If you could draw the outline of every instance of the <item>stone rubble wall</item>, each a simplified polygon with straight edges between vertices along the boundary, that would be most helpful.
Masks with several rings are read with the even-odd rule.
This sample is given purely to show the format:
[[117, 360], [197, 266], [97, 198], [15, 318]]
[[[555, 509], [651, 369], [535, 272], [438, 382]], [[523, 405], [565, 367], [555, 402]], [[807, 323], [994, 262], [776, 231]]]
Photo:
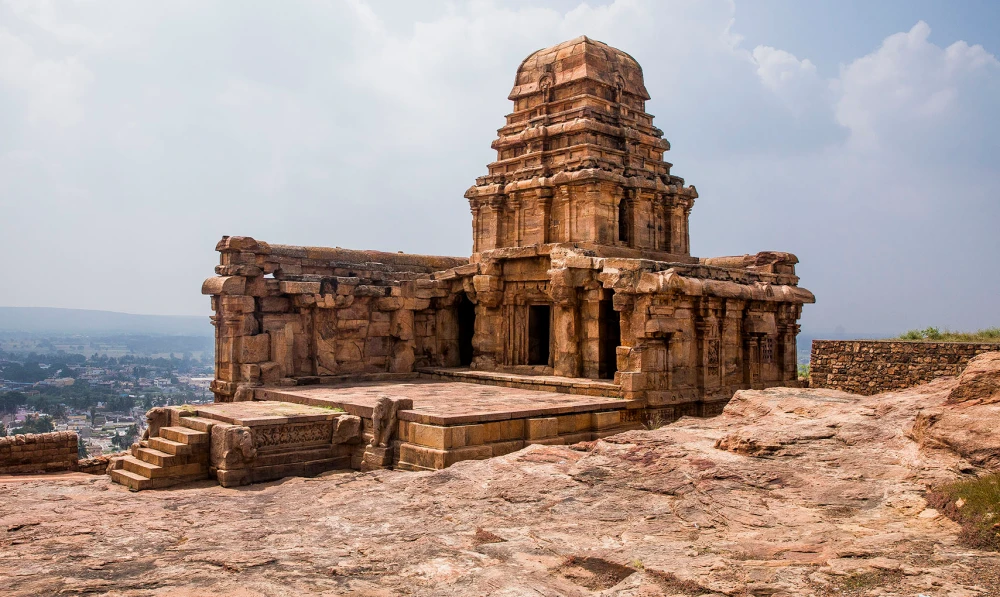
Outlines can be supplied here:
[[78, 435], [74, 432], [64, 431], [50, 433], [17, 435], [0, 438], [0, 474], [48, 472], [78, 470]]
[[84, 473], [98, 475], [103, 475], [107, 473], [108, 466], [113, 458], [124, 456], [128, 452], [116, 452], [118, 453], [106, 454], [86, 459], [82, 459], [78, 461], [77, 471]]
[[980, 343], [903, 341], [848, 341], [814, 340], [812, 344], [810, 363], [810, 387], [835, 389], [862, 395], [874, 395], [882, 392], [901, 389], [928, 382], [938, 377], [959, 375], [971, 359], [980, 354], [1000, 349], [1000, 345]]

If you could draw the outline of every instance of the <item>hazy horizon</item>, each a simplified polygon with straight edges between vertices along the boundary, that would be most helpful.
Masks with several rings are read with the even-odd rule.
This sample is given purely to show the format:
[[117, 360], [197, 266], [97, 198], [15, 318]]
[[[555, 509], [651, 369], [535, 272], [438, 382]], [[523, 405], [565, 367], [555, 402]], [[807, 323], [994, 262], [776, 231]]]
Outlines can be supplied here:
[[139, 315], [205, 316], [211, 310], [199, 287], [218, 261], [214, 246], [222, 235], [245, 235], [276, 243], [466, 256], [471, 248], [470, 212], [463, 193], [496, 157], [490, 145], [512, 105], [507, 98], [518, 65], [530, 52], [584, 34], [620, 48], [640, 61], [651, 97], [646, 107], [673, 147], [664, 157], [700, 194], [691, 215], [692, 255], [705, 257], [773, 250], [796, 253], [801, 285], [816, 293], [817, 304], [804, 306], [803, 330], [890, 335], [928, 326], [967, 330], [1000, 325], [1000, 279], [993, 264], [1000, 255], [1000, 176], [993, 162], [1000, 146], [996, 106], [1000, 104], [1000, 5], [986, 2], [846, 2], [635, 0], [592, 2], [373, 2], [338, 0], [315, 3], [60, 3], [0, 0], [0, 219], [0, 249], [8, 258], [0, 305], [98, 310]]

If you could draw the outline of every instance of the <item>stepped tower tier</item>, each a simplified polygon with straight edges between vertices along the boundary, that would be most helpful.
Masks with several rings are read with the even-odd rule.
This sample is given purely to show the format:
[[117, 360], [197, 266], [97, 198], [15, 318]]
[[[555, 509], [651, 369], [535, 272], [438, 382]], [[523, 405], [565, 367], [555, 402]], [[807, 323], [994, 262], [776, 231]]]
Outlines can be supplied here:
[[466, 192], [473, 216], [474, 252], [552, 243], [572, 243], [604, 253], [626, 254], [684, 261], [691, 256], [687, 221], [697, 193], [693, 186], [685, 186], [682, 178], [672, 175], [663, 154], [671, 147], [644, 108], [649, 97], [640, 65], [627, 53], [583, 36], [531, 54], [520, 65], [510, 97], [515, 106], [492, 145], [497, 152], [497, 160], [488, 166], [489, 173]]

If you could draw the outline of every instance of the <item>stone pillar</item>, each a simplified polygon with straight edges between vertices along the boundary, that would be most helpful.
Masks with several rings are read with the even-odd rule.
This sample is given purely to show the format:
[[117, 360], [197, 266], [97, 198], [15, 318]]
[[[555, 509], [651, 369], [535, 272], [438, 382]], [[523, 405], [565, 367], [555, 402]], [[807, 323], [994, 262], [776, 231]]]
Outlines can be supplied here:
[[720, 367], [720, 343], [718, 331], [718, 320], [713, 313], [708, 313], [696, 325], [698, 339], [697, 343], [698, 355], [698, 371], [696, 376], [699, 392], [702, 396], [708, 396], [718, 391], [721, 382], [719, 373]]
[[671, 211], [671, 241], [670, 252], [677, 254], [685, 254], [686, 231], [684, 209], [682, 205], [675, 205]]
[[549, 270], [550, 279], [547, 293], [552, 302], [552, 326], [551, 330], [552, 360], [555, 375], [570, 377], [579, 377], [581, 370], [581, 357], [579, 348], [580, 330], [578, 304], [578, 291], [575, 270], [567, 268]]
[[551, 242], [566, 242], [572, 239], [572, 227], [573, 221], [572, 204], [570, 191], [568, 186], [563, 186], [558, 188], [559, 198], [558, 196], [559, 207], [557, 211], [559, 218], [552, 223], [556, 225], [557, 235]]
[[723, 302], [723, 314], [720, 347], [720, 363], [722, 384], [728, 392], [743, 384], [743, 361], [742, 328], [744, 301], [728, 299]]
[[[503, 298], [503, 280], [497, 275], [473, 275], [472, 282], [476, 297], [476, 312], [475, 329], [473, 337], [473, 347], [474, 355], [472, 368], [479, 370], [494, 370], [498, 363], [503, 363], [503, 343], [502, 338], [504, 320], [501, 316], [501, 305]], [[490, 271], [497, 268], [492, 268], [487, 264], [479, 271]]]
[[581, 357], [578, 344], [579, 332], [577, 304], [574, 295], [573, 297], [553, 303], [553, 333], [554, 353], [553, 360], [554, 374], [558, 376], [571, 377], [580, 377], [581, 367]]
[[522, 208], [523, 204], [519, 197], [512, 195], [509, 200], [508, 205], [512, 215], [512, 231], [508, 234], [509, 238], [505, 239], [505, 243], [513, 246], [520, 247], [522, 242], [522, 229], [523, 225]]
[[[211, 387], [217, 401], [224, 402], [233, 400], [240, 382], [256, 383], [259, 379], [244, 379], [243, 375], [254, 376], [254, 371], [249, 368], [245, 371], [242, 366], [248, 360], [241, 358], [243, 339], [255, 335], [258, 331], [258, 323], [254, 316], [255, 299], [244, 294], [246, 287], [246, 278], [242, 276], [216, 276], [205, 280], [202, 289], [203, 294], [211, 295], [212, 307], [215, 314], [211, 319], [215, 329], [215, 378]], [[223, 253], [223, 266], [230, 265], [231, 255]], [[248, 258], [237, 255], [236, 259], [253, 261], [253, 253]]]
[[611, 230], [609, 231], [611, 240], [607, 243], [617, 245], [624, 244], [619, 237], [620, 223], [619, 214], [620, 216], [620, 202], [625, 199], [624, 189], [620, 186], [615, 186], [612, 198], [612, 203], [610, 207], [612, 216], [609, 220], [613, 222]]
[[481, 223], [483, 239], [479, 251], [491, 250], [499, 247], [500, 238], [501, 216], [500, 211], [502, 204], [502, 199], [498, 196], [493, 196], [486, 200], [481, 209]]
[[601, 363], [600, 354], [601, 349], [600, 322], [600, 301], [604, 291], [600, 288], [580, 292], [580, 317], [582, 376], [593, 379], [599, 379]]
[[551, 188], [543, 188], [538, 190], [538, 205], [541, 212], [541, 238], [540, 242], [545, 243], [551, 242], [550, 238], [551, 216], [551, 212], [553, 192]]
[[481, 237], [480, 216], [481, 210], [478, 204], [477, 204], [470, 200], [470, 208], [472, 216], [473, 242], [472, 252], [477, 253], [481, 251]]
[[802, 307], [790, 306], [779, 308], [777, 327], [779, 345], [776, 350], [781, 380], [784, 385], [798, 386], [798, 366], [796, 337], [800, 330], [800, 326], [796, 322], [798, 310]]
[[439, 354], [443, 355], [444, 360], [443, 367], [456, 367], [460, 365], [458, 342], [459, 333], [456, 308], [439, 303], [436, 313], [436, 328]]
[[681, 223], [682, 229], [683, 243], [681, 252], [685, 255], [690, 255], [689, 219], [691, 208], [690, 204], [684, 208]]
[[601, 231], [603, 219], [601, 200], [603, 195], [600, 183], [593, 182], [586, 185], [586, 200], [582, 202], [578, 201], [578, 211], [577, 236], [574, 240], [598, 242], [603, 242]]

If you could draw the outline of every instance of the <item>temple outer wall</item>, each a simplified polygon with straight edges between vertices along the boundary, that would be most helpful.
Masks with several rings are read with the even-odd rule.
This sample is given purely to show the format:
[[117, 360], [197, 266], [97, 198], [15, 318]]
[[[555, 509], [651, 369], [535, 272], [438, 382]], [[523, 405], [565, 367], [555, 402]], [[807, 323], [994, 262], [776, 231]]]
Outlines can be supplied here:
[[979, 343], [907, 341], [880, 341], [874, 340], [852, 341], [813, 340], [810, 361], [810, 387], [834, 389], [862, 395], [874, 395], [882, 392], [901, 389], [928, 382], [938, 377], [959, 375], [971, 359], [981, 353], [1000, 350], [1000, 345]]
[[50, 433], [17, 435], [0, 438], [0, 474], [50, 472], [79, 470], [78, 451], [78, 435], [74, 432], [63, 431]]
[[458, 331], [452, 306], [458, 296], [451, 281], [425, 279], [429, 273], [450, 268], [477, 269], [468, 259], [326, 248], [271, 245], [246, 237], [224, 237], [217, 247], [221, 257], [215, 276], [205, 281], [202, 292], [211, 296], [216, 339], [216, 373], [212, 388], [217, 401], [249, 400], [250, 389], [258, 386], [332, 382], [342, 377], [412, 374], [415, 366], [457, 366]]

